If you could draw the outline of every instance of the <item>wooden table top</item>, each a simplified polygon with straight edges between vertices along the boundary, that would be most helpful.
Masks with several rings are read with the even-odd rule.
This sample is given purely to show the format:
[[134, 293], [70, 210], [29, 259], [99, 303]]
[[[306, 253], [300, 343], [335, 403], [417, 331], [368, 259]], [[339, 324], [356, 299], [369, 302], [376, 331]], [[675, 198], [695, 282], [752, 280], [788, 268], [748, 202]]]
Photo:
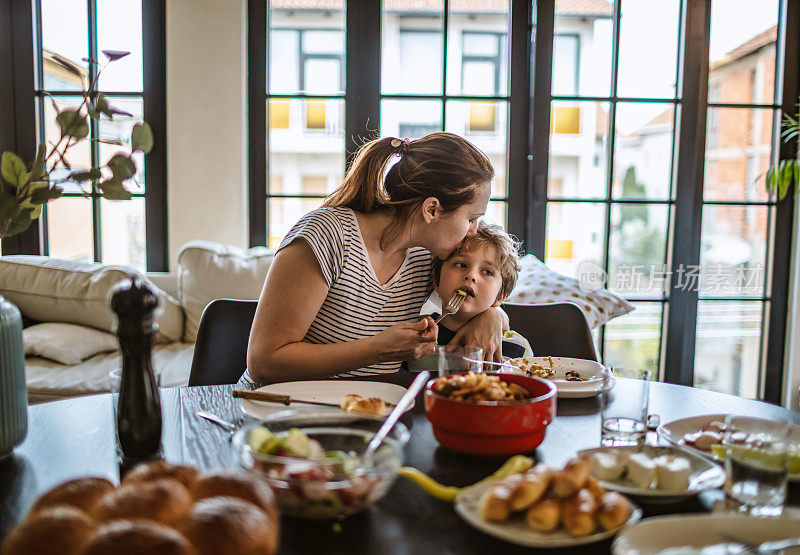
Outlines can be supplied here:
[[[10, 460], [0, 464], [0, 539], [12, 528], [42, 492], [65, 480], [86, 475], [106, 476], [116, 483], [120, 477], [115, 455], [111, 395], [105, 394], [29, 406], [29, 432]], [[460, 519], [449, 504], [432, 498], [405, 478], [398, 478], [387, 495], [367, 510], [343, 521], [338, 532], [331, 523], [282, 518], [281, 553], [330, 552], [366, 553], [482, 553], [500, 550], [506, 554], [524, 550], [476, 531]], [[166, 460], [191, 464], [203, 469], [236, 466], [226, 431], [194, 414], [203, 409], [231, 421], [242, 419], [241, 401], [231, 396], [233, 385], [161, 389], [163, 418], [163, 443]], [[445, 485], [466, 486], [495, 471], [505, 459], [486, 459], [454, 453], [437, 445], [426, 417], [421, 397], [414, 408], [401, 419], [412, 430], [404, 465], [416, 467]], [[654, 382], [651, 387], [650, 412], [660, 415], [662, 424], [684, 417], [715, 413], [734, 413], [770, 419], [781, 419], [800, 424], [800, 414], [758, 401], [692, 388]], [[559, 399], [557, 415], [534, 457], [558, 467], [580, 450], [599, 445], [599, 399]], [[718, 490], [671, 505], [642, 505], [645, 516], [705, 511], [711, 499], [720, 496]], [[612, 402], [623, 403], [632, 381], [618, 377]], [[379, 380], [407, 386], [415, 375], [402, 372]], [[581, 548], [580, 552], [608, 553], [611, 544], [610, 540]], [[800, 504], [798, 484], [791, 484], [790, 504]]]

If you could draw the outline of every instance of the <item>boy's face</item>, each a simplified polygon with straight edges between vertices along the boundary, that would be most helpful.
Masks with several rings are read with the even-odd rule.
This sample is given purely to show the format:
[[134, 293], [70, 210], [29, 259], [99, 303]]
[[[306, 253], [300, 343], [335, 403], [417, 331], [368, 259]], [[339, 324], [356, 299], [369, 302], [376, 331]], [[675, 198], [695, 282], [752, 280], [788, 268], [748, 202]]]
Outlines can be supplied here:
[[493, 306], [498, 306], [503, 300], [498, 298], [502, 285], [502, 276], [497, 264], [497, 259], [494, 247], [488, 244], [472, 244], [465, 248], [456, 252], [449, 258], [443, 262], [438, 284], [435, 289], [445, 304], [454, 294], [457, 289], [462, 288], [468, 293], [459, 311], [455, 316], [458, 320], [465, 321]]

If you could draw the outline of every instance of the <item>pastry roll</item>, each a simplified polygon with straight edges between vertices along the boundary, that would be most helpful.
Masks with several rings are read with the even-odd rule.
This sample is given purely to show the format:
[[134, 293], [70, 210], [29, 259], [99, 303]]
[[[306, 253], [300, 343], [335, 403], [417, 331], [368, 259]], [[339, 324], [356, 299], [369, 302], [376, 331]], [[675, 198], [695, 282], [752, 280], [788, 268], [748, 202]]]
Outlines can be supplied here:
[[656, 480], [656, 466], [652, 459], [645, 453], [637, 453], [630, 456], [626, 466], [628, 479], [638, 487], [643, 488], [650, 488], [651, 484]]
[[493, 520], [502, 521], [508, 518], [511, 508], [510, 503], [513, 492], [517, 484], [517, 480], [510, 481], [506, 479], [488, 488], [483, 494], [479, 503], [479, 513], [484, 520]]
[[606, 491], [604, 487], [600, 484], [596, 478], [590, 476], [582, 487], [589, 491], [595, 499], [601, 498]]
[[540, 463], [527, 472], [521, 475], [521, 479], [512, 493], [511, 504], [512, 511], [520, 511], [529, 507], [541, 499], [548, 488], [552, 477], [554, 473], [553, 469], [544, 464]]
[[383, 399], [375, 397], [366, 398], [356, 394], [349, 394], [344, 397], [341, 405], [342, 409], [348, 412], [362, 412], [382, 416], [386, 414], [386, 404]]
[[560, 514], [561, 509], [559, 500], [555, 498], [544, 498], [536, 503], [527, 510], [525, 517], [527, 525], [533, 530], [545, 532], [553, 530], [558, 526], [561, 519]]
[[692, 471], [689, 461], [683, 457], [671, 455], [663, 455], [655, 459], [658, 487], [664, 489], [677, 491], [688, 490]]
[[619, 527], [627, 521], [632, 512], [632, 508], [631, 504], [627, 498], [620, 494], [615, 492], [606, 492], [600, 500], [597, 512], [597, 519], [604, 530], [610, 530]]
[[598, 505], [591, 493], [588, 489], [581, 489], [571, 496], [562, 504], [561, 513], [561, 518], [564, 526], [571, 535], [576, 536], [584, 536], [592, 533], [596, 527], [595, 513]]
[[601, 480], [610, 481], [619, 479], [625, 470], [624, 462], [617, 456], [616, 452], [596, 452], [592, 454], [594, 465], [592, 472], [595, 477]]
[[551, 485], [554, 495], [560, 498], [565, 498], [571, 495], [582, 487], [586, 480], [590, 475], [592, 469], [593, 463], [592, 459], [588, 457], [580, 457], [569, 460], [563, 470], [554, 474]]

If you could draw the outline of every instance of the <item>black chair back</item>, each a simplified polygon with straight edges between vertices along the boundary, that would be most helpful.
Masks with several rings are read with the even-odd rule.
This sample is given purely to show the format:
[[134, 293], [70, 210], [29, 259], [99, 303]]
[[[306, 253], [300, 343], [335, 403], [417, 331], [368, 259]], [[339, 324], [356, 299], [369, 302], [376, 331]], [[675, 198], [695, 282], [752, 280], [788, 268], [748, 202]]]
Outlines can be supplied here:
[[210, 385], [233, 384], [237, 382], [246, 368], [246, 359], [249, 336], [258, 301], [249, 300], [217, 299], [208, 304], [203, 312], [199, 326], [188, 385]]
[[592, 337], [590, 328], [584, 314], [576, 304], [569, 303], [528, 304], [504, 303], [501, 308], [508, 314], [511, 330], [519, 333], [529, 341], [535, 356], [558, 356], [599, 361]]

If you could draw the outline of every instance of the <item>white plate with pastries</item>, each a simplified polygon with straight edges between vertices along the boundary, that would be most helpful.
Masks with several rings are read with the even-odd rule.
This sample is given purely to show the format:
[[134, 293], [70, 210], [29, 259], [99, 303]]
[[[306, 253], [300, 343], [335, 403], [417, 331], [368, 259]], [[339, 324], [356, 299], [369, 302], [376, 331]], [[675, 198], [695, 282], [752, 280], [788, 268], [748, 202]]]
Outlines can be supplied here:
[[[369, 381], [347, 380], [313, 380], [276, 383], [256, 389], [255, 391], [281, 395], [288, 395], [294, 399], [330, 403], [340, 406], [347, 395], [358, 395], [365, 398], [380, 398], [387, 404], [385, 411], [386, 415], [391, 409], [388, 404], [394, 405], [399, 402], [407, 388], [395, 384]], [[242, 399], [242, 409], [244, 413], [253, 418], [263, 420], [280, 411], [286, 410], [286, 406], [279, 403]], [[292, 409], [322, 412], [329, 411], [332, 417], [338, 418], [344, 415], [343, 411], [334, 407], [324, 408], [314, 405], [298, 403], [291, 403]], [[406, 411], [414, 407], [413, 399]]]
[[594, 458], [593, 474], [606, 489], [645, 499], [649, 502], [676, 502], [704, 491], [721, 487], [726, 479], [723, 469], [706, 458], [676, 446], [625, 446], [621, 447], [601, 447], [583, 450], [578, 453]]
[[[722, 434], [715, 435], [716, 423], [724, 423], [726, 414], [708, 414], [675, 420], [659, 426], [657, 432], [660, 437], [691, 452], [721, 463], [723, 461], [715, 456], [711, 449], [711, 445], [721, 444]], [[793, 445], [795, 452], [800, 454], [800, 425], [792, 424], [790, 428], [790, 440]], [[769, 421], [754, 417], [737, 417], [740, 421], [745, 420], [751, 423], [746, 430], [739, 430], [746, 432], [759, 432], [760, 424]], [[789, 473], [788, 480], [795, 482], [800, 482], [800, 473]], [[705, 432], [701, 435], [704, 428], [711, 428]], [[698, 441], [698, 446], [692, 445], [694, 441]]]
[[[583, 398], [592, 397], [614, 388], [615, 382], [614, 374], [606, 367], [600, 363], [592, 360], [563, 357], [540, 356], [536, 357], [519, 358], [506, 361], [507, 363], [517, 366], [519, 370], [511, 369], [507, 367], [503, 368], [503, 372], [521, 373], [525, 375], [539, 377], [551, 380], [556, 385], [558, 398]], [[604, 390], [603, 377], [605, 373], [609, 376]]]

